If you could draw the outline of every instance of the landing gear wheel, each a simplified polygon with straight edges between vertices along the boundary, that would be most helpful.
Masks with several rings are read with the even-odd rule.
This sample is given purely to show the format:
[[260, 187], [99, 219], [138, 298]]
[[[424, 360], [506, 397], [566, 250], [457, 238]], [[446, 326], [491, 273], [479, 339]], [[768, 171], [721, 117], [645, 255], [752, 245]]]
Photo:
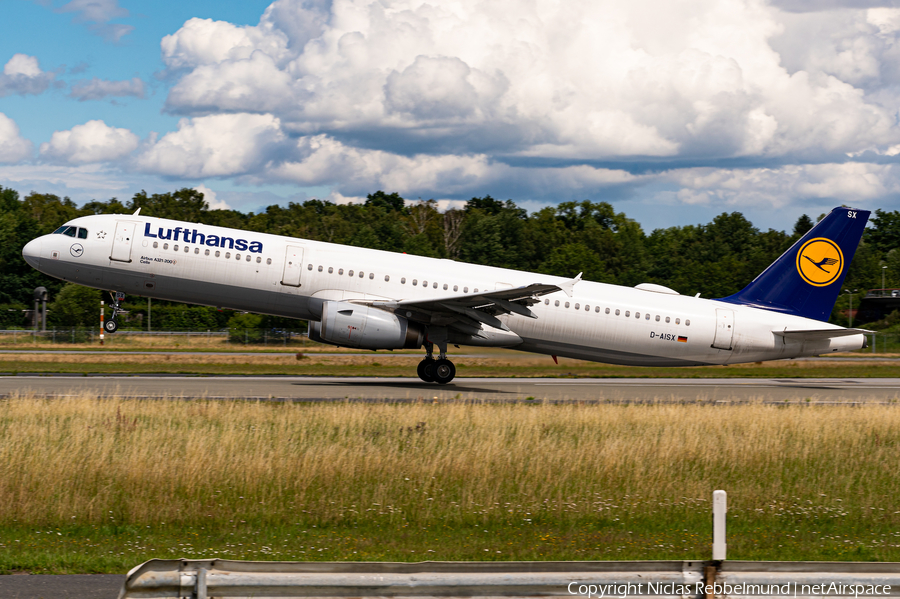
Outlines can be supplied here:
[[112, 319], [104, 322], [104, 328], [106, 332], [111, 334], [116, 332], [118, 328], [117, 320]]
[[449, 359], [439, 359], [434, 364], [432, 371], [434, 375], [434, 380], [440, 384], [447, 384], [455, 377], [456, 371], [455, 365]]
[[424, 382], [435, 382], [434, 369], [435, 360], [432, 358], [425, 358], [417, 365], [417, 374]]

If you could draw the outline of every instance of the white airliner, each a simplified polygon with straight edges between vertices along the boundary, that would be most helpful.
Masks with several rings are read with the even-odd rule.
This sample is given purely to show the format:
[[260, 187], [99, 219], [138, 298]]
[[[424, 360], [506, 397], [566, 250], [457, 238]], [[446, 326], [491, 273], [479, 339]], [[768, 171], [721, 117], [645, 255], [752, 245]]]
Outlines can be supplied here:
[[119, 301], [126, 294], [309, 320], [310, 339], [344, 347], [374, 349], [425, 348], [425, 357], [416, 370], [421, 379], [445, 384], [454, 379], [456, 368], [446, 355], [448, 345], [489, 346], [617, 364], [648, 366], [718, 365], [816, 355], [865, 348], [864, 330], [838, 327], [827, 322], [869, 215], [867, 211], [836, 208], [741, 292], [723, 299], [691, 297], [652, 283], [633, 288], [497, 268], [143, 216], [139, 214], [82, 216], [25, 245], [22, 255], [31, 266], [50, 276], [112, 292], [114, 316], [104, 324], [108, 333], [116, 332]]

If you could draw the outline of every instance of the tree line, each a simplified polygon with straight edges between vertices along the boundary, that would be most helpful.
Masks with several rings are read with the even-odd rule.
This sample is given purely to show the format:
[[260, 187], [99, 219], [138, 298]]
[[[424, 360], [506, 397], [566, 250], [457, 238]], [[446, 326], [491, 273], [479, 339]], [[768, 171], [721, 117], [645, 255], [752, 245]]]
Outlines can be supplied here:
[[[15, 190], [0, 188], [0, 326], [17, 326], [23, 309], [31, 306], [33, 288], [47, 286], [52, 301], [49, 324], [57, 326], [94, 326], [100, 293], [51, 279], [29, 267], [20, 256], [23, 245], [32, 239], [51, 232], [73, 217], [96, 214], [131, 214], [140, 207], [141, 214], [281, 235], [571, 277], [582, 271], [585, 280], [631, 286], [645, 282], [668, 286], [683, 294], [722, 297], [739, 291], [815, 224], [807, 214], [798, 218], [791, 231], [759, 230], [739, 212], [718, 214], [709, 223], [656, 229], [647, 234], [638, 223], [606, 202], [583, 201], [565, 202], [529, 213], [511, 200], [501, 201], [488, 196], [470, 199], [463, 208], [439, 211], [435, 200], [408, 202], [398, 194], [379, 191], [368, 195], [365, 203], [341, 205], [315, 199], [283, 206], [273, 205], [258, 213], [210, 209], [201, 192], [187, 188], [160, 194], [137, 193], [125, 203], [116, 199], [89, 202], [80, 207], [68, 198], [33, 192], [22, 198]], [[876, 210], [848, 272], [843, 288], [860, 291], [881, 286], [882, 265], [888, 286], [900, 286], [900, 212]], [[153, 311], [154, 328], [209, 328], [225, 326], [235, 315], [204, 308], [157, 303]], [[243, 318], [242, 322], [266, 326], [287, 326], [283, 319]], [[132, 298], [127, 307], [142, 327], [145, 305]], [[831, 320], [846, 325], [840, 312], [850, 299], [843, 292]], [[79, 317], [81, 304], [90, 304]]]

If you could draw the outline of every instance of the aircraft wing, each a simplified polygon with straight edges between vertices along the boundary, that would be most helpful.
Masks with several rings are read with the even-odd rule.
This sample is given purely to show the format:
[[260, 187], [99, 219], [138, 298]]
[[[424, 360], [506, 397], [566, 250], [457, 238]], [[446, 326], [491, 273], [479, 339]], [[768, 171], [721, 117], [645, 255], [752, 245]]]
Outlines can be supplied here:
[[869, 334], [875, 332], [870, 330], [851, 328], [844, 328], [842, 329], [795, 330], [773, 331], [773, 334], [784, 337], [788, 339], [809, 340], [819, 340], [861, 334]]
[[531, 318], [537, 318], [528, 307], [540, 302], [540, 296], [562, 291], [569, 293], [572, 287], [580, 278], [574, 280], [560, 285], [538, 283], [516, 288], [502, 289], [472, 294], [463, 294], [431, 299], [401, 300], [348, 300], [354, 303], [360, 303], [395, 313], [411, 320], [434, 326], [447, 326], [468, 334], [478, 336], [482, 329], [482, 324], [506, 331], [510, 331], [496, 316], [512, 313]]

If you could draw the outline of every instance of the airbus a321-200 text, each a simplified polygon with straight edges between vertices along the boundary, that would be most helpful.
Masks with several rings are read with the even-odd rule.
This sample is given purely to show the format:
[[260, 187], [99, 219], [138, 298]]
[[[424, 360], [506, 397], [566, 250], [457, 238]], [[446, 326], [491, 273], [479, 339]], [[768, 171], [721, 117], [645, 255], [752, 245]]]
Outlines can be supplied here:
[[425, 354], [416, 371], [425, 382], [449, 383], [457, 370], [447, 356], [448, 345], [509, 348], [529, 352], [624, 365], [657, 366], [718, 365], [820, 355], [866, 347], [865, 330], [844, 328], [827, 323], [870, 212], [837, 207], [740, 292], [717, 300], [687, 296], [657, 284], [640, 284], [633, 288], [566, 278], [149, 217], [143, 214], [76, 217], [50, 234], [32, 240], [22, 249], [25, 260], [37, 270], [60, 279], [112, 292], [113, 317], [105, 322], [106, 332], [116, 332], [119, 304], [125, 293], [155, 298], [309, 320], [309, 338], [342, 347], [376, 350], [424, 348]]

